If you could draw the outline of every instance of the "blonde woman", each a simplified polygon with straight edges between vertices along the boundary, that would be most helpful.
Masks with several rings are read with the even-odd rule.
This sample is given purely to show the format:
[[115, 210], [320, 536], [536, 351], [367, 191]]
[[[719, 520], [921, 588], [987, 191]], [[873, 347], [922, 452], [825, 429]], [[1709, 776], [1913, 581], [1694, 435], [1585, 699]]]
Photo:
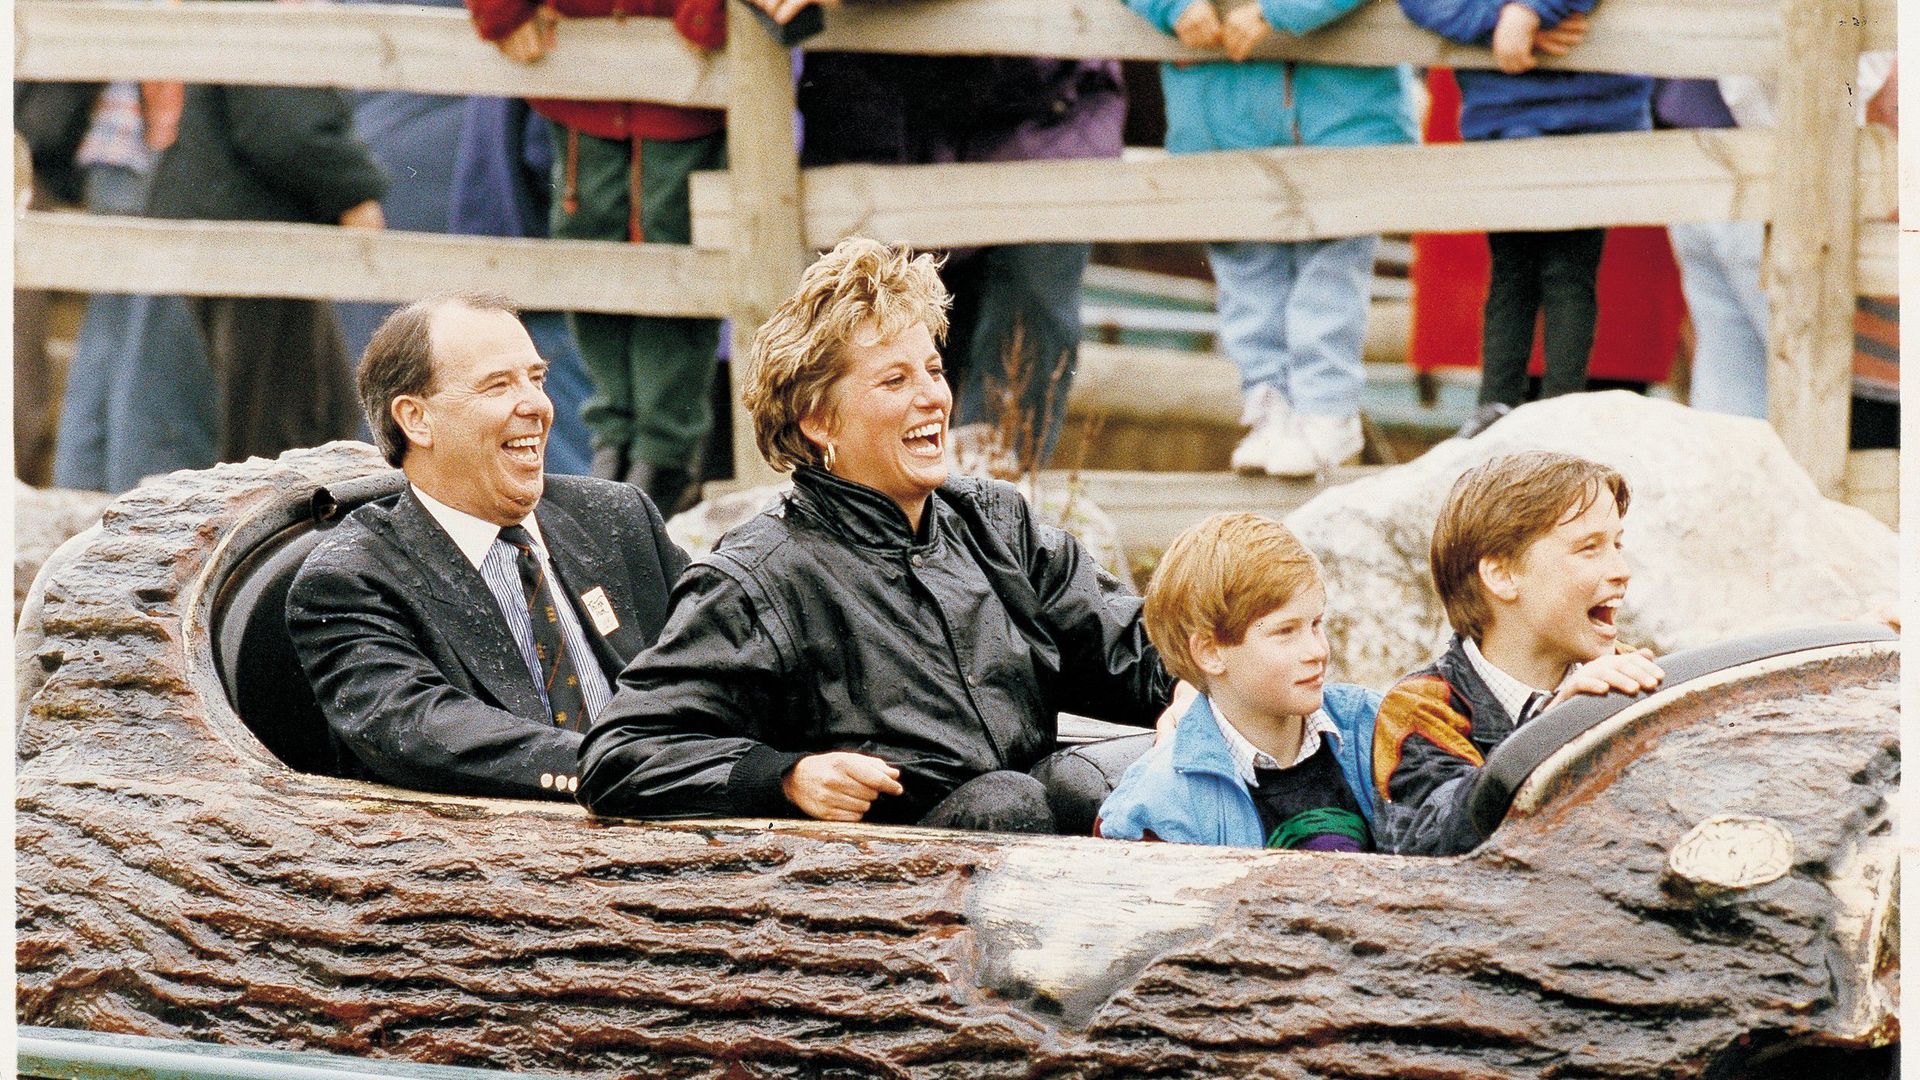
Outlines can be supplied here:
[[794, 471], [794, 490], [782, 502], [730, 533], [680, 579], [663, 639], [622, 673], [614, 702], [582, 746], [581, 798], [595, 813], [642, 817], [789, 816], [1038, 832], [1054, 829], [1044, 787], [1026, 772], [1053, 749], [1060, 710], [1145, 728], [1167, 704], [1172, 685], [1143, 631], [1138, 596], [1098, 567], [1071, 535], [1038, 522], [1016, 489], [1001, 482], [948, 475], [946, 439], [952, 400], [937, 347], [947, 326], [948, 298], [931, 257], [857, 238], [845, 241], [806, 271], [799, 289], [760, 329], [751, 347], [746, 401], [761, 452], [776, 469]]

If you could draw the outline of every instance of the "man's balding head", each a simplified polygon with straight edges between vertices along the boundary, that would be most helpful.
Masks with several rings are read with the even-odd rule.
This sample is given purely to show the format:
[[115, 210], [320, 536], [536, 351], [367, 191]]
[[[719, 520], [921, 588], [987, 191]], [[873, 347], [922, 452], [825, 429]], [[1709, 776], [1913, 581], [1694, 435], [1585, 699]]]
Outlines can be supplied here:
[[437, 375], [432, 348], [432, 330], [435, 313], [449, 306], [478, 311], [496, 311], [517, 316], [517, 309], [501, 295], [477, 292], [453, 292], [425, 298], [395, 311], [381, 324], [369, 342], [359, 368], [357, 386], [359, 399], [378, 448], [391, 466], [402, 466], [408, 450], [407, 438], [393, 414], [392, 402], [400, 396], [428, 397], [437, 386]]

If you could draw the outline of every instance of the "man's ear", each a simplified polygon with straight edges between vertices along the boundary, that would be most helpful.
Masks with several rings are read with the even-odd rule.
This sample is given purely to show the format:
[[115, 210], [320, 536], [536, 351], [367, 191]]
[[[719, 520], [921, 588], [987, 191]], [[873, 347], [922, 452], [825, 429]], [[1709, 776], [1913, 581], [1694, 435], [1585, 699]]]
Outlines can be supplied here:
[[1505, 603], [1511, 603], [1517, 598], [1518, 588], [1508, 560], [1492, 557], [1484, 557], [1479, 560], [1477, 571], [1482, 586], [1489, 595]]
[[411, 445], [422, 447], [432, 447], [432, 425], [423, 399], [410, 395], [399, 395], [390, 402], [390, 413]]
[[1187, 644], [1189, 653], [1195, 666], [1209, 676], [1217, 677], [1225, 673], [1226, 666], [1221, 647], [1209, 631], [1194, 631], [1189, 636]]

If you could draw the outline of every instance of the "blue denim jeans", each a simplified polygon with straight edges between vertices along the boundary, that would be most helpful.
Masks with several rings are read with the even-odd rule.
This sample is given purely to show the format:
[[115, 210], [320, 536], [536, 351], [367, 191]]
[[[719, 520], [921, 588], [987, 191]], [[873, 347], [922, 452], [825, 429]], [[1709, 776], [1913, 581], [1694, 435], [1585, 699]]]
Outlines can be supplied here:
[[1761, 418], [1767, 415], [1767, 339], [1769, 307], [1760, 283], [1765, 224], [1757, 220], [1673, 224], [1668, 231], [1682, 275], [1682, 287], [1696, 339], [1691, 370], [1690, 404], [1703, 410]]
[[[129, 490], [144, 477], [184, 468], [205, 468], [217, 461], [214, 383], [197, 330], [184, 298], [95, 293], [89, 300], [68, 373], [54, 458], [54, 483], [60, 487], [116, 493]], [[86, 203], [90, 211], [103, 214], [134, 214], [144, 207], [148, 177], [130, 169], [96, 164], [87, 172]]]
[[1364, 378], [1362, 356], [1377, 235], [1315, 241], [1209, 243], [1208, 257], [1219, 291], [1220, 343], [1240, 370], [1243, 393], [1265, 384], [1276, 387], [1298, 413], [1344, 418], [1358, 413]]

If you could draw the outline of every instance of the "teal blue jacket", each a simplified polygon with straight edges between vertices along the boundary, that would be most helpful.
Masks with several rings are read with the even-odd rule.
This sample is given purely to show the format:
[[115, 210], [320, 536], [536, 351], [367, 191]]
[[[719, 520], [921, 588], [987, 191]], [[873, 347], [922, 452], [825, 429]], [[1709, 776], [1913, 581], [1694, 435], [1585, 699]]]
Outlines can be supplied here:
[[[1263, 847], [1265, 839], [1255, 802], [1237, 773], [1228, 745], [1207, 698], [1202, 694], [1181, 718], [1174, 736], [1155, 746], [1128, 768], [1099, 811], [1098, 834], [1112, 839], [1141, 839], [1147, 834], [1166, 842]], [[1324, 691], [1322, 708], [1341, 735], [1333, 742], [1342, 775], [1360, 806], [1370, 829], [1374, 828], [1376, 797], [1371, 770], [1374, 723], [1381, 696], [1376, 692], [1351, 684], [1329, 684]]]
[[[1291, 145], [1346, 146], [1416, 142], [1418, 131], [1412, 108], [1412, 73], [1406, 66], [1371, 68], [1296, 62], [1255, 61], [1242, 63], [1217, 62], [1188, 65], [1164, 64], [1161, 71], [1168, 126], [1166, 148], [1173, 153], [1266, 148]], [[1264, 16], [1277, 31], [1301, 36], [1336, 20], [1358, 6], [1360, 0], [1258, 0]], [[1205, 3], [1211, 0], [1126, 0], [1131, 8], [1171, 35], [1175, 21], [1190, 3]]]

